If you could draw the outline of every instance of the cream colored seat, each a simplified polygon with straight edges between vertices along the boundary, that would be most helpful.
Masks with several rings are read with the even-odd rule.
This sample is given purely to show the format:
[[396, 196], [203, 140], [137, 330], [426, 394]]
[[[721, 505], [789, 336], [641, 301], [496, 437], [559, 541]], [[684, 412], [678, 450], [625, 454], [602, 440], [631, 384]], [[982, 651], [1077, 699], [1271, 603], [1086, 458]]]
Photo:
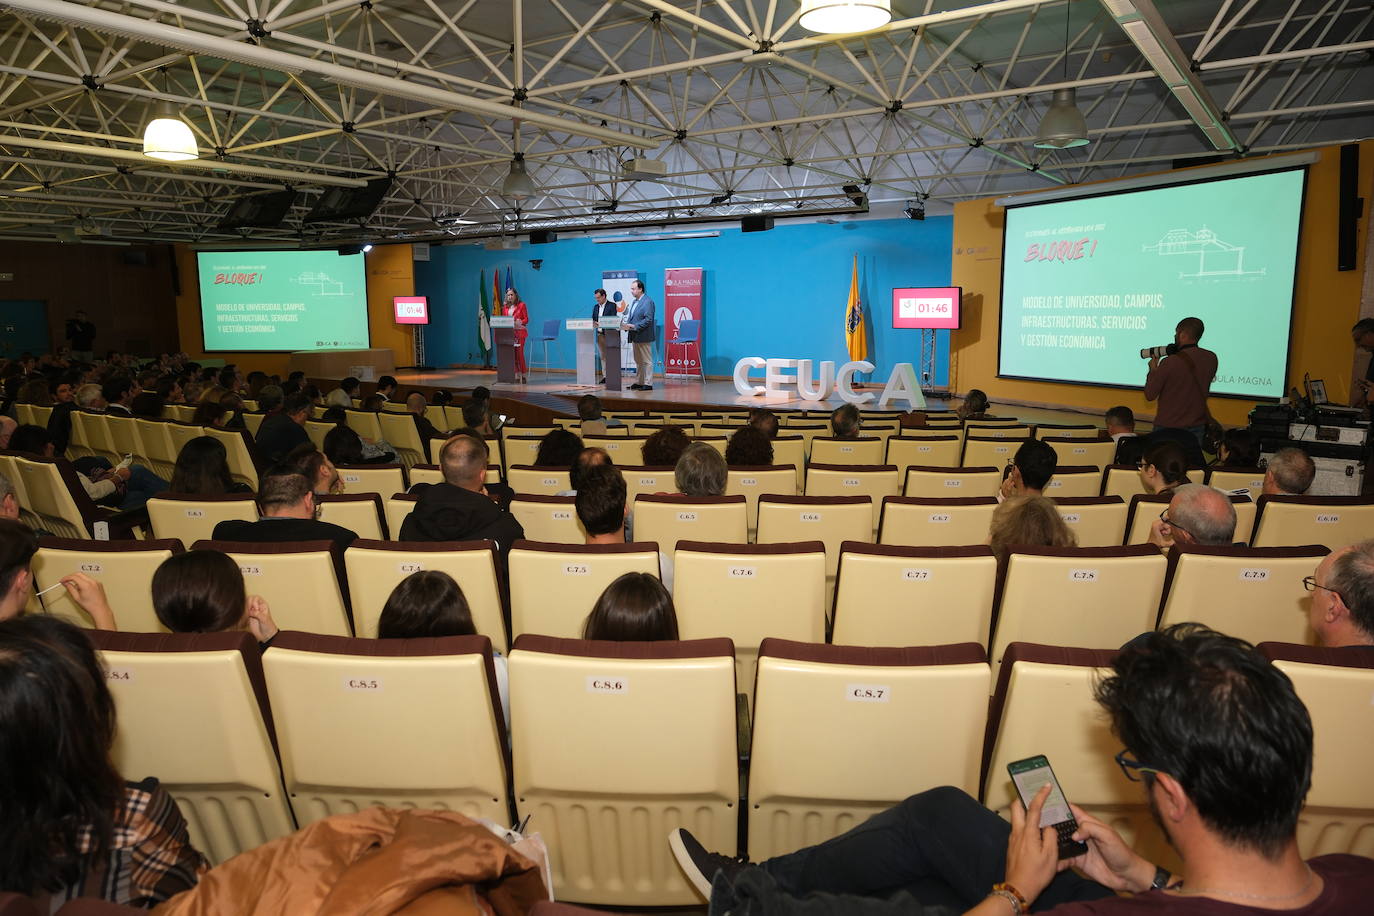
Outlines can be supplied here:
[[826, 596], [833, 595], [842, 545], [849, 541], [872, 542], [871, 500], [866, 496], [813, 497], [809, 496], [765, 496], [760, 499], [756, 542], [760, 544], [782, 544], [818, 540], [824, 544], [826, 555]]
[[147, 457], [152, 471], [164, 480], [170, 481], [174, 472], [177, 456], [177, 452], [172, 443], [168, 421], [139, 418], [135, 421], [138, 427], [140, 438], [147, 451]]
[[765, 639], [759, 651], [748, 781], [749, 857], [754, 863], [830, 839], [912, 794], [914, 787], [954, 786], [972, 794], [977, 792], [991, 674], [982, 645], [969, 643], [925, 648], [855, 648]]
[[255, 491], [258, 489], [258, 476], [250, 445], [250, 439], [246, 431], [237, 429], [224, 429], [213, 427], [204, 427], [205, 435], [218, 439], [226, 448], [229, 470], [235, 481], [245, 484]]
[[1056, 453], [1059, 464], [1066, 466], [1081, 466], [1090, 465], [1099, 468], [1111, 466], [1116, 453], [1117, 443], [1110, 439], [1097, 439], [1066, 437], [1052, 437], [1041, 440], [1052, 446]]
[[340, 424], [334, 422], [311, 419], [306, 419], [304, 427], [311, 441], [319, 451], [323, 451], [326, 436]]
[[376, 415], [383, 439], [393, 447], [400, 462], [406, 468], [426, 461], [425, 445], [420, 436], [412, 414], [383, 411]]
[[518, 437], [540, 439], [557, 428], [554, 424], [522, 425], [507, 423], [501, 429], [504, 437], [514, 436]]
[[899, 547], [846, 542], [842, 548], [834, 608], [833, 642], [838, 645], [873, 646], [929, 646], [968, 642], [988, 645], [997, 572], [996, 559], [988, 546], [946, 547]]
[[264, 597], [272, 611], [272, 615], [280, 628], [324, 635], [352, 636], [352, 628], [337, 574], [333, 544], [328, 541], [313, 541], [278, 543], [252, 543], [207, 540], [194, 543], [193, 549], [209, 549], [223, 552], [237, 563], [244, 577], [246, 592]]
[[72, 429], [72, 441], [80, 444], [86, 449], [83, 453], [105, 458], [115, 465], [122, 460], [122, 456], [116, 449], [109, 432], [105, 414], [83, 410], [74, 410], [71, 415]]
[[186, 404], [166, 404], [163, 410], [165, 416], [174, 421], [185, 423], [190, 423], [195, 411], [195, 406]]
[[337, 469], [344, 486], [345, 494], [376, 494], [384, 498], [395, 493], [405, 492], [407, 485], [404, 469], [398, 464], [368, 464], [364, 465], [338, 465]]
[[374, 442], [384, 437], [377, 412], [354, 409], [345, 409], [345, 423], [357, 432], [360, 437]]
[[1091, 650], [1016, 643], [1009, 646], [989, 710], [990, 734], [983, 780], [983, 803], [1006, 818], [1016, 795], [1006, 768], [1008, 763], [1041, 753], [1047, 755], [1067, 798], [1120, 831], [1128, 846], [1149, 859], [1178, 874], [1177, 858], [1154, 823], [1141, 787], [1124, 778], [1113, 757], [1122, 748], [1092, 694], [1096, 683], [1107, 674], [1116, 650]]
[[813, 440], [818, 436], [830, 436], [832, 431], [828, 422], [823, 423], [807, 422], [798, 422], [793, 424], [789, 424], [786, 429], [788, 435], [800, 435], [803, 439], [809, 457]]
[[809, 496], [868, 496], [873, 502], [872, 537], [876, 537], [883, 498], [900, 494], [901, 480], [898, 468], [892, 465], [831, 465], [814, 463], [808, 466], [805, 494]]
[[0, 450], [0, 471], [10, 482], [13, 487], [19, 510], [19, 521], [32, 528], [42, 528], [38, 514], [30, 508], [32, 504], [24, 484], [24, 479], [18, 463], [28, 459], [21, 453]]
[[384, 526], [382, 499], [377, 493], [350, 493], [315, 497], [319, 511], [319, 520], [340, 526], [354, 532], [358, 537], [372, 539], [385, 539], [387, 532]]
[[508, 476], [511, 468], [516, 465], [533, 466], [542, 437], [514, 436], [508, 434], [502, 437], [503, 445], [504, 462], [502, 466], [507, 472]]
[[1037, 438], [1044, 439], [1054, 438], [1083, 439], [1093, 440], [1100, 438], [1106, 434], [1104, 429], [1092, 424], [1072, 424], [1068, 425], [1050, 424], [1036, 424], [1035, 434]]
[[744, 495], [746, 500], [749, 535], [752, 541], [757, 526], [758, 503], [761, 496], [770, 495], [796, 496], [798, 491], [796, 471], [791, 465], [775, 465], [749, 467], [737, 465], [729, 468], [725, 495]]
[[1208, 470], [1206, 480], [1207, 485], [1224, 491], [1233, 492], [1243, 489], [1247, 491], [1252, 501], [1257, 503], [1263, 488], [1265, 469], [1260, 468], [1227, 469], [1217, 468]]
[[262, 425], [266, 418], [265, 414], [254, 412], [244, 412], [242, 416], [244, 423], [246, 429], [255, 439]]
[[[443, 483], [444, 479], [441, 468], [435, 464], [417, 464], [408, 469], [409, 482], [411, 486], [421, 483], [432, 484]], [[489, 465], [488, 470], [488, 482], [492, 482], [491, 475], [494, 471], [499, 476], [499, 468]], [[383, 498], [390, 494], [383, 493]]]
[[1002, 472], [1000, 467], [969, 467], [955, 468], [916, 466], [906, 468], [904, 495], [908, 497], [935, 498], [964, 497], [996, 497], [1002, 481]]
[[790, 434], [786, 427], [781, 427], [778, 435], [772, 442], [775, 466], [792, 465], [796, 473], [796, 492], [800, 493], [804, 491], [807, 454], [807, 442], [802, 436]]
[[454, 811], [506, 825], [511, 815], [505, 751], [506, 725], [501, 714], [490, 641], [481, 636], [394, 640], [361, 640], [286, 632], [280, 634], [262, 660], [279, 742], [285, 784], [298, 823], [304, 826], [331, 815], [355, 812], [372, 805]]
[[1370, 696], [1374, 696], [1374, 648], [1326, 649], [1266, 642], [1257, 647], [1292, 681], [1295, 691], [1312, 716], [1314, 752], [1311, 786], [1298, 820], [1297, 839], [1300, 853], [1305, 857], [1335, 853], [1374, 856], [1374, 785], [1369, 778], [1369, 762], [1374, 752], [1374, 730], [1369, 727]]
[[814, 464], [853, 465], [884, 465], [885, 449], [885, 438], [878, 436], [864, 435], [857, 438], [841, 438], [830, 436], [816, 436], [811, 441], [810, 462]]
[[993, 497], [923, 498], [918, 497], [887, 497], [883, 503], [878, 544], [908, 546], [956, 546], [982, 544], [988, 541], [990, 522], [998, 501]]
[[583, 446], [601, 448], [607, 451], [614, 463], [618, 465], [638, 465], [643, 463], [642, 446], [647, 437], [620, 435], [605, 435], [583, 437]]
[[273, 745], [271, 714], [262, 674], [260, 649], [247, 632], [199, 634], [135, 634], [92, 630], [88, 634], [102, 656], [117, 712], [117, 730], [111, 758], [120, 773], [155, 775], [176, 802], [188, 825], [191, 843], [214, 864], [295, 831]]
[[511, 633], [516, 638], [525, 633], [566, 638], [580, 638], [588, 615], [605, 588], [623, 574], [635, 572], [659, 576], [659, 545], [647, 542], [605, 545], [555, 544], [521, 540], [514, 543], [509, 556], [511, 616]]
[[1075, 466], [1058, 466], [1043, 493], [1050, 498], [1071, 497], [1095, 497], [1099, 495], [1101, 483], [1101, 470], [1097, 465]]
[[681, 494], [640, 494], [633, 504], [634, 520], [633, 535], [637, 541], [657, 543], [667, 554], [671, 555], [678, 540], [742, 543], [747, 540], [747, 504], [745, 496], [692, 497]]
[[691, 442], [703, 442], [712, 446], [723, 458], [729, 441], [726, 436], [708, 436], [698, 435], [691, 438]]
[[961, 461], [961, 466], [968, 468], [989, 466], [1002, 467], [1013, 459], [1021, 443], [1028, 439], [1030, 435], [1014, 437], [997, 437], [980, 430], [965, 437]]
[[1006, 417], [986, 416], [979, 419], [969, 419], [964, 421], [964, 426], [968, 429], [978, 429], [991, 428], [1004, 429], [1010, 427], [1028, 426], [1022, 423], [1015, 417]]
[[519, 818], [537, 826], [549, 851], [554, 895], [561, 900], [622, 906], [699, 905], [699, 898], [683, 877], [664, 839], [670, 830], [687, 823], [705, 847], [730, 855], [736, 851], [740, 791], [737, 748], [734, 662], [729, 640], [641, 643], [587, 642], [528, 635], [519, 638], [510, 658], [514, 794]]
[[[12, 466], [23, 481], [22, 490], [28, 502], [25, 507], [43, 528], [59, 536], [80, 539], [95, 537], [100, 524], [113, 525], [119, 523], [113, 510], [96, 505], [86, 492], [70, 463], [65, 459], [13, 455]], [[127, 522], [120, 533], [110, 532], [114, 536], [129, 536]]]
[[151, 469], [151, 461], [148, 457], [148, 451], [142, 442], [136, 418], [116, 415], [105, 415], [104, 420], [110, 440], [116, 452], [122, 460], [125, 456], [131, 456], [138, 464]]
[[626, 484], [627, 492], [627, 505], [633, 506], [635, 498], [642, 494], [677, 493], [674, 467], [656, 467], [637, 465], [618, 465]]
[[1137, 494], [1131, 498], [1128, 512], [1125, 541], [1126, 544], [1147, 544], [1153, 524], [1168, 507], [1172, 497], [1167, 495], [1149, 494]]
[[202, 426], [179, 422], [169, 422], [167, 432], [175, 454], [179, 456], [181, 451], [190, 440], [204, 436], [205, 432]]
[[147, 500], [146, 506], [154, 538], [177, 538], [185, 545], [212, 538], [214, 528], [219, 522], [229, 520], [258, 521], [259, 515], [254, 496], [250, 494], [227, 494], [219, 496], [183, 496], [171, 493], [161, 493]]
[[1153, 629], [1160, 604], [1166, 565], [1165, 557], [1151, 544], [1122, 547], [1086, 548], [1014, 548], [1005, 562], [990, 657], [996, 667], [1009, 643], [1021, 641], [1096, 649], [1117, 647], [1143, 632]]
[[680, 543], [675, 554], [673, 598], [678, 617], [680, 635], [685, 639], [705, 639], [723, 635], [734, 642], [739, 690], [747, 696], [752, 695], [755, 661], [760, 643], [768, 636], [817, 643], [825, 640], [825, 551], [820, 540], [796, 543], [758, 545], [691, 542]]
[[586, 537], [586, 532], [576, 514], [574, 497], [567, 497], [536, 495], [516, 496], [510, 503], [509, 509], [521, 526], [527, 539], [535, 541], [562, 544], [584, 544]]
[[1322, 544], [1334, 550], [1367, 538], [1374, 532], [1374, 498], [1343, 496], [1320, 497], [1263, 495], [1258, 502], [1258, 516], [1252, 546], [1260, 547]]
[[506, 470], [506, 481], [516, 494], [525, 495], [553, 495], [571, 488], [569, 471], [565, 469], [551, 468], [542, 468], [520, 465], [513, 465]]
[[343, 554], [351, 602], [355, 610], [354, 622], [357, 634], [364, 638], [375, 638], [379, 619], [392, 590], [406, 577], [421, 570], [432, 570], [446, 573], [458, 583], [469, 606], [477, 633], [490, 639], [496, 651], [506, 653], [508, 644], [494, 543], [490, 541], [402, 543], [359, 538]]
[[1103, 473], [1101, 495], [1106, 496], [1116, 495], [1120, 497], [1129, 505], [1134, 496], [1146, 493], [1138, 468], [1131, 465], [1109, 465], [1104, 468]]
[[1316, 642], [1308, 621], [1311, 599], [1302, 582], [1330, 551], [1323, 546], [1258, 548], [1175, 545], [1170, 549], [1160, 628], [1184, 621], [1200, 622], [1215, 630], [1256, 644], [1265, 641], [1305, 644]]
[[[79, 540], [56, 538], [42, 538], [31, 564], [36, 591], [57, 584], [62, 577], [75, 573], [83, 573], [101, 583], [110, 602], [118, 629], [125, 632], [164, 633], [166, 629], [158, 620], [152, 603], [151, 584], [154, 573], [167, 558], [183, 552], [183, 545], [177, 540]], [[46, 613], [62, 617], [84, 627], [94, 626], [91, 618], [70, 596], [65, 588], [56, 588], [39, 599]]]
[[1092, 496], [1088, 497], [1055, 497], [1054, 501], [1058, 508], [1061, 517], [1075, 536], [1079, 547], [1114, 547], [1122, 544], [1125, 534], [1128, 507], [1119, 496]]
[[953, 468], [959, 466], [962, 448], [962, 437], [953, 435], [935, 436], [909, 436], [905, 430], [902, 435], [890, 437], [887, 441], [886, 463], [897, 467], [902, 470], [912, 466]]
[[410, 494], [395, 494], [385, 498], [383, 508], [388, 531], [393, 533], [395, 539], [399, 541], [401, 528], [405, 519], [414, 509], [419, 496]]

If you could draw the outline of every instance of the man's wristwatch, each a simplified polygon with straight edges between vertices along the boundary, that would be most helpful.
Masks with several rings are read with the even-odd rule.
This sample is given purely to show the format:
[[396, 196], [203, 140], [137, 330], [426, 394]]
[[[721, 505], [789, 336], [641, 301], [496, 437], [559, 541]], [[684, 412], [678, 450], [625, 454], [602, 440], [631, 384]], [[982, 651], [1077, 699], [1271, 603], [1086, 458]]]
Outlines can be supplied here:
[[1150, 890], [1161, 890], [1166, 888], [1173, 876], [1170, 872], [1161, 866], [1156, 866], [1154, 878], [1150, 886]]

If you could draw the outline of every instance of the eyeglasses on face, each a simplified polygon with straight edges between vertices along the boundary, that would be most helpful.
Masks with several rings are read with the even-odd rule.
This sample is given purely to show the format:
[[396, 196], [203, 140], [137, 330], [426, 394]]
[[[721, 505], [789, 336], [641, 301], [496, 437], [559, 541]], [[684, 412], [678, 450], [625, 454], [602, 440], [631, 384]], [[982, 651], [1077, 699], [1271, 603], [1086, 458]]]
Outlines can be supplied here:
[[1128, 780], [1135, 782], [1142, 781], [1142, 776], [1156, 774], [1163, 771], [1146, 765], [1128, 756], [1127, 751], [1124, 749], [1115, 756], [1115, 760]]
[[1168, 516], [1168, 507], [1160, 513], [1159, 520], [1172, 529], [1183, 532], [1191, 536], [1192, 532], [1172, 520]]
[[1302, 580], [1305, 590], [1310, 592], [1319, 589], [1327, 591], [1340, 597], [1340, 593], [1336, 590], [1318, 583], [1314, 575], [1308, 575]]

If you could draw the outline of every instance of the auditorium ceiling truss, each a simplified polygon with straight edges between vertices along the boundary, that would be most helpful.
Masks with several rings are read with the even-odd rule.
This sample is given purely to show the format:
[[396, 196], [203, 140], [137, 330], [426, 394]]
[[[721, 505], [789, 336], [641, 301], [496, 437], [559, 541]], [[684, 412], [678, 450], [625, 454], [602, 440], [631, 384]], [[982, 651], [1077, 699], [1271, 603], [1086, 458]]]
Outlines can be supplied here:
[[[894, 0], [894, 21], [877, 31], [844, 37], [812, 35], [797, 24], [798, 0], [93, 0], [0, 0], [0, 239], [84, 239], [95, 243], [328, 244], [356, 241], [480, 239], [544, 229], [618, 228], [630, 232], [681, 222], [736, 220], [752, 212], [840, 219], [855, 211], [947, 213], [956, 201], [1123, 176], [1222, 157], [1259, 154], [1367, 138], [1374, 120], [1374, 5], [1365, 0], [1003, 0], [976, 3]], [[157, 103], [169, 101], [194, 133], [200, 159], [176, 165], [143, 157], [142, 131]], [[392, 176], [384, 201], [367, 220], [304, 223], [303, 218], [321, 193]], [[1062, 151], [1033, 143], [1053, 90], [1073, 88], [1091, 143]], [[301, 192], [277, 228], [224, 230], [217, 227], [235, 197], [288, 188]], [[519, 154], [536, 189], [526, 198], [504, 198], [501, 187]]]

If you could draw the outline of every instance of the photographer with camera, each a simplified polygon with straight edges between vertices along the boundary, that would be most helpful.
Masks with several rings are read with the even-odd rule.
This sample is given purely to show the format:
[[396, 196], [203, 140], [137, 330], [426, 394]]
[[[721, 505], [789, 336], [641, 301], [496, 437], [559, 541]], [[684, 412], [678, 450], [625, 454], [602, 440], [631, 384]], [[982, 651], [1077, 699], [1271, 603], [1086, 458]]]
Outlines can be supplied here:
[[1210, 385], [1217, 373], [1218, 359], [1214, 352], [1200, 347], [1198, 343], [1204, 332], [1204, 323], [1196, 317], [1188, 317], [1177, 323], [1174, 344], [1141, 351], [1141, 357], [1150, 359], [1144, 390], [1146, 401], [1158, 401], [1155, 422], [1155, 430], [1170, 428], [1186, 430], [1201, 444], [1211, 416], [1206, 403]]
[[93, 361], [93, 342], [96, 335], [96, 327], [88, 318], [84, 311], [79, 310], [66, 322], [65, 335], [71, 348], [73, 357], [82, 362], [89, 363]]

